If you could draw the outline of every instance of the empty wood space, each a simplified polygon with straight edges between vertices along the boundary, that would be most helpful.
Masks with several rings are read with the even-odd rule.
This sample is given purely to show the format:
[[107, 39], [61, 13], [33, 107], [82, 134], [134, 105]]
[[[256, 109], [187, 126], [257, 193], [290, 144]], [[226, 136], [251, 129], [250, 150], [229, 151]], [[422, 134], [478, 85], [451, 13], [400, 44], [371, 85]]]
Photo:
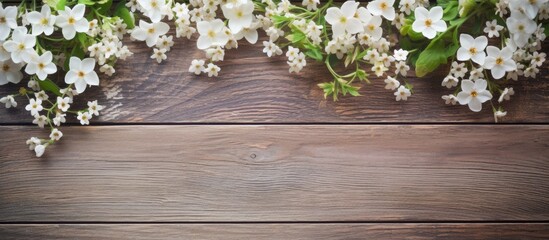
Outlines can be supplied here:
[[[465, 106], [446, 106], [440, 97], [451, 92], [439, 85], [448, 70], [443, 69], [424, 78], [409, 78], [416, 92], [407, 102], [395, 102], [392, 92], [384, 89], [383, 79], [373, 77], [357, 98], [343, 97], [337, 102], [325, 99], [317, 84], [331, 80], [323, 64], [310, 62], [301, 74], [290, 74], [284, 57], [266, 58], [260, 45], [240, 44], [239, 50], [229, 50], [220, 66], [222, 70], [218, 78], [197, 77], [186, 71], [193, 58], [203, 58], [203, 53], [190, 46], [196, 42], [178, 39], [166, 62], [159, 64], [149, 58], [151, 50], [142, 43], [127, 43], [135, 55], [128, 61], [119, 63], [116, 74], [111, 78], [102, 77], [100, 87], [93, 87], [82, 96], [76, 98], [76, 104], [84, 105], [83, 99], [96, 99], [106, 108], [101, 117], [93, 119], [92, 126], [78, 126], [74, 118], [69, 118], [70, 126], [61, 128], [64, 134], [62, 141], [51, 147], [43, 158], [37, 158], [23, 143], [31, 136], [46, 137], [49, 133], [29, 124], [33, 120], [24, 108], [0, 110], [0, 239], [338, 239], [456, 239], [549, 239], [549, 70], [545, 65], [535, 80], [521, 80], [512, 84], [516, 93], [504, 106], [509, 114], [503, 121], [511, 124], [495, 125], [491, 111], [473, 113]], [[19, 86], [1, 86], [0, 96], [16, 92]]]

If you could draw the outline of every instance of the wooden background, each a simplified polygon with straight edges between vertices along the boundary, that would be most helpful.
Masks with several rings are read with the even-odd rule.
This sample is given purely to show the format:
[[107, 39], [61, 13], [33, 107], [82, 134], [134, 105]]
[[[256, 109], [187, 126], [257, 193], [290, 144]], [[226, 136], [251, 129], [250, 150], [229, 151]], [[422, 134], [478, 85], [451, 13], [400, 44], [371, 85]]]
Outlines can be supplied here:
[[[130, 61], [120, 63], [115, 77], [101, 79], [101, 86], [92, 88], [79, 99], [96, 99], [107, 108], [101, 117], [93, 119], [92, 126], [80, 127], [70, 118], [71, 126], [60, 129], [65, 133], [62, 141], [49, 149], [43, 158], [38, 159], [24, 144], [29, 136], [46, 137], [49, 133], [29, 124], [32, 120], [24, 108], [0, 110], [0, 239], [460, 239], [549, 239], [549, 104], [548, 69], [545, 65], [536, 80], [522, 80], [513, 84], [516, 95], [504, 105], [509, 114], [502, 124], [494, 125], [491, 110], [476, 114], [461, 106], [446, 106], [440, 97], [448, 92], [440, 86], [444, 71], [419, 79], [409, 78], [417, 93], [406, 102], [396, 102], [391, 92], [384, 89], [383, 79], [375, 79], [360, 92], [365, 96], [343, 98], [337, 103], [324, 99], [316, 84], [331, 79], [323, 65], [310, 62], [305, 71], [298, 75], [288, 73], [284, 57], [268, 58], [261, 53], [262, 47], [242, 43], [238, 51], [228, 51], [219, 78], [197, 77], [186, 72], [192, 59], [204, 56], [192, 46], [193, 41], [178, 40], [167, 61], [159, 65], [148, 57], [152, 53], [141, 43], [130, 43], [130, 49], [136, 53]], [[0, 96], [17, 91], [16, 85], [0, 88]]]

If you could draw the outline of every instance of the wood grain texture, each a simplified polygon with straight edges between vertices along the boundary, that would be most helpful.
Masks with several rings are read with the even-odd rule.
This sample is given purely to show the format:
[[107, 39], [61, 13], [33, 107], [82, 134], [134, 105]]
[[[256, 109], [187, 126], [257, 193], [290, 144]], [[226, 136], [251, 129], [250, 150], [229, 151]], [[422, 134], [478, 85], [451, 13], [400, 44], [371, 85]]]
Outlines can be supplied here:
[[138, 240], [161, 239], [183, 239], [206, 240], [220, 239], [229, 240], [258, 239], [285, 240], [300, 240], [313, 239], [317, 240], [381, 239], [397, 239], [430, 240], [440, 239], [449, 240], [494, 240], [511, 239], [546, 240], [549, 235], [549, 224], [128, 224], [26, 224], [22, 225], [0, 225], [0, 234], [4, 240], [35, 239], [45, 240], [50, 239], [115, 239], [119, 240], [128, 239]]
[[[446, 106], [440, 96], [453, 92], [439, 85], [447, 72], [444, 69], [427, 77], [421, 78], [408, 78], [414, 87], [415, 94], [406, 102], [396, 102], [392, 92], [384, 89], [383, 79], [372, 77], [372, 84], [364, 87], [360, 92], [363, 96], [359, 97], [342, 97], [339, 102], [324, 99], [322, 91], [317, 87], [318, 83], [331, 81], [331, 76], [323, 64], [310, 61], [302, 74], [289, 74], [285, 57], [268, 58], [262, 52], [262, 44], [251, 45], [243, 42], [238, 50], [227, 50], [224, 62], [220, 63], [221, 71], [219, 78], [209, 78], [205, 76], [196, 76], [187, 72], [188, 67], [193, 59], [204, 57], [203, 53], [195, 48], [195, 41], [178, 39], [166, 62], [159, 64], [150, 58], [151, 50], [142, 43], [129, 43], [129, 47], [135, 54], [130, 60], [119, 62], [117, 73], [111, 78], [102, 76], [100, 87], [91, 87], [80, 99], [81, 107], [84, 100], [95, 99], [107, 107], [103, 116], [95, 119], [94, 123], [123, 123], [216, 122], [309, 122], [313, 123], [338, 122], [493, 122], [493, 116], [490, 110], [479, 113], [472, 112], [465, 106]], [[503, 107], [509, 112], [504, 122], [547, 122], [549, 118], [549, 69], [544, 66], [536, 79], [522, 80], [513, 84], [516, 94], [511, 102], [506, 102]], [[32, 121], [31, 117], [23, 108], [9, 109], [0, 108], [0, 123], [27, 123]], [[1, 86], [0, 96], [17, 92], [17, 86]], [[486, 103], [485, 108], [491, 107]], [[75, 122], [74, 117], [69, 120]]]
[[549, 125], [502, 126], [476, 125], [454, 126], [364, 125], [276, 126], [211, 125], [207, 126], [140, 126], [70, 127], [64, 129], [66, 139], [50, 149], [42, 159], [35, 158], [31, 152], [21, 147], [26, 137], [38, 133], [34, 127], [1, 127], [0, 158], [0, 222], [87, 221], [180, 221], [186, 222], [277, 221], [543, 221], [549, 220]]

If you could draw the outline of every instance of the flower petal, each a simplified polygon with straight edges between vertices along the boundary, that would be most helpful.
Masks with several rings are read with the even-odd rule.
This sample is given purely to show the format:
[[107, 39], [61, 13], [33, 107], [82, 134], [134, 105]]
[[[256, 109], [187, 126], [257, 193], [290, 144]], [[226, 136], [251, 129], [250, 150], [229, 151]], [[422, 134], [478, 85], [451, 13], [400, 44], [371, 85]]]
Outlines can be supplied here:
[[480, 99], [475, 98], [471, 98], [471, 99], [468, 104], [469, 108], [474, 112], [480, 112], [482, 109], [482, 103], [478, 100]]
[[474, 86], [474, 82], [470, 80], [463, 80], [461, 83], [461, 87], [463, 92], [469, 93], [473, 90]]

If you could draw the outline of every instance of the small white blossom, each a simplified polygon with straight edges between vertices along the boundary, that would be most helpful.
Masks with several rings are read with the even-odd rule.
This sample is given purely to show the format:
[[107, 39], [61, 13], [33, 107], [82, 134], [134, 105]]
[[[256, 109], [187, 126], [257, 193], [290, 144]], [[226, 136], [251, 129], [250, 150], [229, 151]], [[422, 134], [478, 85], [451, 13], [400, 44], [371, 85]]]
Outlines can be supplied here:
[[459, 81], [458, 79], [450, 74], [451, 75], [447, 75], [443, 80], [441, 85], [447, 87], [447, 88], [451, 88], [457, 86], [457, 85]]
[[30, 111], [31, 115], [34, 116], [39, 115], [39, 112], [43, 110], [42, 101], [43, 100], [37, 99], [32, 99], [32, 97], [29, 101], [29, 104], [24, 108], [28, 111]]
[[35, 118], [32, 123], [38, 125], [38, 127], [43, 128], [44, 128], [45, 124], [47, 124], [48, 120], [48, 118], [46, 116], [37, 114], [38, 115], [34, 115]]
[[51, 132], [49, 136], [51, 140], [58, 141], [62, 138], [63, 134], [63, 133], [56, 128], [54, 128]]
[[494, 114], [494, 119], [496, 123], [497, 123], [499, 119], [504, 117], [508, 114], [507, 113], [506, 111], [502, 111], [498, 110], [499, 111], [495, 111]]
[[487, 56], [485, 60], [484, 68], [491, 70], [492, 75], [494, 79], [500, 79], [504, 76], [506, 72], [509, 72], [517, 69], [517, 66], [515, 62], [512, 58], [513, 52], [508, 46], [500, 50], [496, 47], [492, 46], [488, 46], [486, 50], [487, 52]]
[[368, 2], [367, 8], [373, 15], [378, 16], [382, 16], [385, 18], [390, 21], [394, 20], [395, 16], [395, 10], [393, 6], [395, 1], [393, 0], [375, 0], [369, 3]]
[[331, 25], [334, 37], [337, 37], [345, 34], [346, 33], [351, 34], [355, 34], [364, 30], [361, 21], [357, 18], [355, 16], [359, 3], [352, 1], [345, 1], [341, 7], [342, 8], [332, 7], [328, 8], [325, 17], [326, 21]]
[[165, 0], [137, 0], [137, 1], [141, 7], [145, 15], [151, 19], [151, 21], [156, 23], [161, 21], [162, 19], [166, 14], [169, 10]]
[[389, 90], [393, 90], [397, 89], [400, 85], [400, 82], [394, 78], [389, 76], [384, 80], [385, 84], [386, 82], [385, 89]]
[[88, 104], [88, 110], [91, 115], [99, 116], [99, 111], [103, 110], [104, 108], [104, 106], [100, 105], [98, 105], [98, 101], [96, 100], [94, 101], [88, 101], [87, 106]]
[[457, 78], [463, 78], [467, 72], [468, 70], [464, 63], [453, 62], [451, 66], [451, 70], [450, 73]]
[[41, 140], [35, 137], [32, 137], [26, 141], [26, 144], [29, 145], [29, 150], [34, 150], [36, 146], [41, 144]]
[[488, 44], [488, 39], [484, 36], [480, 36], [474, 39], [471, 35], [465, 34], [460, 34], [460, 47], [457, 52], [457, 59], [460, 61], [466, 61], [470, 59], [474, 62], [480, 65], [483, 65], [485, 60], [486, 55], [484, 51]]
[[510, 88], [505, 88], [501, 94], [498, 100], [499, 103], [503, 102], [505, 100], [510, 100], [510, 96], [514, 95], [515, 93], [512, 87]]
[[223, 46], [229, 41], [229, 37], [224, 31], [224, 25], [223, 21], [219, 19], [216, 19], [212, 21], [201, 21], [197, 23], [197, 28], [200, 35], [197, 41], [197, 48], [203, 50], [212, 47]]
[[153, 49], [154, 53], [153, 53], [150, 58], [152, 59], [156, 59], [157, 62], [160, 63], [164, 60], [168, 59], [167, 58], [167, 55], [165, 54], [167, 50], [163, 48], [164, 49], [159, 49], [155, 48]]
[[263, 48], [263, 53], [266, 53], [268, 57], [277, 56], [275, 55], [280, 55], [283, 53], [281, 49], [276, 44], [271, 41], [263, 41], [264, 49]]
[[409, 52], [405, 50], [401, 49], [396, 50], [395, 48], [394, 53], [394, 59], [397, 61], [406, 61]]
[[208, 77], [217, 76], [218, 76], [218, 73], [221, 69], [216, 65], [212, 63], [209, 63], [205, 69], [204, 68], [204, 72], [208, 74]]
[[56, 21], [56, 16], [52, 15], [49, 5], [45, 4], [41, 7], [41, 12], [34, 11], [27, 14], [27, 19], [32, 25], [32, 35], [37, 36], [43, 33], [47, 36], [51, 35], [53, 33], [55, 21]]
[[78, 114], [77, 118], [80, 122], [81, 125], [89, 125], [89, 121], [92, 117], [92, 115], [88, 112], [78, 112]]
[[406, 101], [409, 96], [411, 96], [411, 91], [404, 86], [402, 84], [394, 94], [396, 97], [396, 101], [400, 101], [402, 100]]
[[488, 34], [488, 36], [489, 38], [498, 37], [500, 36], [499, 31], [503, 30], [503, 26], [501, 26], [497, 24], [497, 20], [492, 20], [491, 22], [489, 21], [486, 22], [486, 26], [483, 31]]
[[70, 108], [71, 99], [68, 97], [57, 97], [57, 108], [62, 111], [65, 112]]
[[236, 33], [240, 32], [243, 28], [247, 28], [251, 26], [253, 18], [254, 4], [251, 0], [245, 0], [237, 2], [239, 4], [223, 4], [221, 8], [224, 16], [228, 19], [228, 25], [232, 32]]
[[0, 103], [6, 104], [5, 105], [6, 108], [17, 107], [17, 103], [12, 95], [10, 95], [0, 98]]
[[52, 52], [48, 51], [39, 56], [36, 52], [30, 57], [29, 62], [26, 67], [25, 72], [29, 74], [35, 74], [41, 80], [45, 80], [48, 75], [52, 74], [57, 72], [57, 67], [52, 61], [53, 57]]
[[165, 35], [169, 30], [169, 25], [163, 22], [150, 23], [140, 20], [139, 26], [132, 30], [131, 36], [135, 39], [141, 41], [145, 41], [148, 47], [155, 46], [160, 36]]
[[166, 49], [166, 51], [170, 51], [172, 46], [174, 45], [173, 38], [173, 36], [169, 36], [163, 35], [158, 40], [156, 44], [156, 47], [160, 49]]
[[191, 72], [195, 74], [195, 75], [199, 75], [203, 70], [204, 72], [205, 67], [204, 66], [205, 62], [204, 60], [200, 60], [194, 59], [194, 61], [193, 59], [189, 68], [189, 72]]
[[56, 25], [62, 29], [63, 37], [68, 40], [70, 40], [74, 38], [77, 32], [81, 32], [85, 33], [89, 30], [89, 26], [88, 19], [84, 18], [85, 10], [85, 4], [77, 4], [72, 9], [66, 5], [64, 10], [59, 10], [58, 13], [59, 14], [56, 19]]
[[487, 84], [487, 80], [479, 79], [474, 82], [470, 80], [462, 80], [461, 87], [462, 91], [458, 93], [457, 97], [460, 104], [465, 105], [467, 104], [472, 111], [477, 112], [481, 111], [482, 107], [482, 103], [483, 103], [493, 98], [490, 92], [486, 90]]
[[23, 78], [23, 75], [20, 70], [22, 65], [21, 64], [17, 64], [11, 61], [12, 60], [7, 60], [5, 61], [0, 61], [0, 86], [6, 84], [10, 82], [16, 84], [20, 82]]
[[56, 115], [57, 116], [53, 118], [54, 125], [56, 126], [60, 126], [62, 124], [60, 123], [65, 123], [66, 121], [66, 114], [59, 112], [57, 112]]
[[317, 9], [317, 5], [320, 3], [319, 0], [303, 0], [301, 4], [307, 8], [307, 10], [312, 11], [310, 10], [315, 10]]
[[18, 11], [17, 7], [13, 6], [9, 6], [5, 8], [2, 7], [2, 3], [0, 1], [0, 19], [3, 19], [3, 21], [0, 21], [0, 40], [4, 40], [9, 36], [10, 32], [11, 29], [15, 29], [17, 26], [17, 15]]
[[36, 156], [36, 157], [40, 157], [45, 153], [46, 145], [38, 144], [40, 145], [36, 145], [36, 147], [34, 149]]
[[94, 70], [95, 66], [95, 59], [91, 58], [87, 58], [81, 61], [78, 57], [71, 57], [69, 62], [69, 66], [70, 70], [67, 73], [65, 77], [65, 82], [68, 84], [74, 84], [76, 88], [77, 93], [81, 93], [84, 92], [88, 85], [93, 86], [99, 86], [99, 79], [97, 74]]
[[452, 94], [448, 95], [443, 95], [442, 98], [445, 102], [445, 104], [449, 105], [452, 104], [450, 105], [455, 105], [457, 103], [458, 99]]
[[436, 36], [437, 32], [442, 32], [446, 31], [447, 27], [446, 22], [442, 19], [443, 15], [443, 9], [439, 5], [428, 10], [423, 7], [419, 7], [415, 9], [415, 20], [412, 25], [412, 29], [416, 32], [421, 33], [428, 39], [432, 39]]
[[33, 49], [36, 44], [36, 37], [29, 34], [27, 34], [27, 29], [24, 27], [17, 27], [13, 32], [11, 40], [4, 42], [3, 46], [5, 50], [11, 53], [11, 60], [15, 63], [28, 62], [35, 51]]

